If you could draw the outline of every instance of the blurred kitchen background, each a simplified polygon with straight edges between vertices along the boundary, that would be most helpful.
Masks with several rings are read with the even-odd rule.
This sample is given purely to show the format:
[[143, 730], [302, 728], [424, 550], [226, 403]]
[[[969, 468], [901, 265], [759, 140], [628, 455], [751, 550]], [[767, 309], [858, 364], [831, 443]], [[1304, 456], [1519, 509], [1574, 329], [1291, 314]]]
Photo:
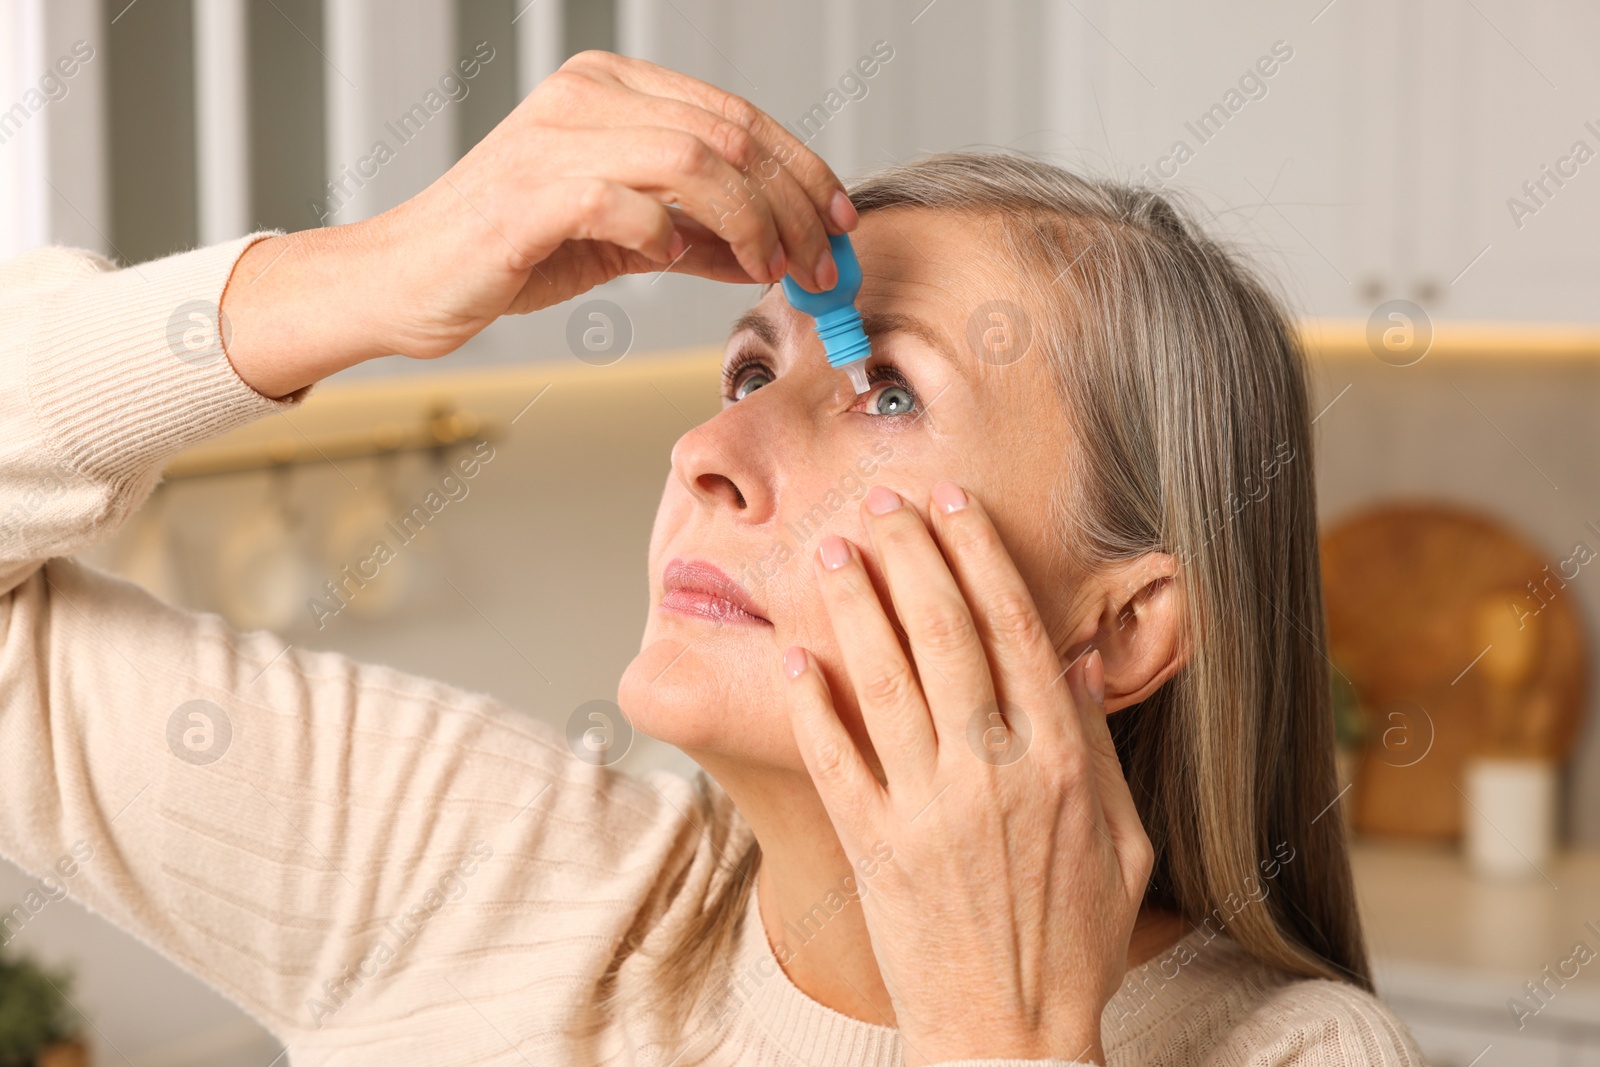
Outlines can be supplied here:
[[[938, 149], [1008, 146], [1093, 172], [1167, 185], [1268, 269], [1302, 318], [1316, 386], [1317, 468], [1346, 791], [1329, 801], [1348, 820], [1380, 986], [1438, 1064], [1600, 1066], [1600, 879], [1600, 741], [1592, 680], [1600, 609], [1600, 406], [1600, 8], [1575, 0], [1240, 0], [1203, 4], [1084, 0], [817, 0], [0, 0], [0, 258], [58, 241], [133, 263], [266, 227], [294, 230], [371, 216], [428, 185], [571, 53], [597, 47], [652, 59], [750, 98], [809, 143], [845, 178]], [[175, 461], [159, 493], [116, 541], [91, 557], [180, 603], [279, 632], [298, 647], [341, 650], [493, 694], [565, 731], [575, 748], [633, 771], [692, 769], [684, 758], [631, 733], [611, 702], [647, 611], [644, 552], [672, 441], [718, 408], [713, 370], [729, 324], [756, 292], [667, 274], [622, 279], [567, 305], [500, 324], [441, 362], [377, 361], [325, 383], [302, 410]], [[46, 990], [34, 966], [72, 971], [70, 998], [41, 1043], [74, 1033], [94, 1064], [266, 1066], [281, 1046], [216, 993], [67, 898], [36, 907], [38, 879], [0, 861], [0, 990]], [[352, 583], [377, 530], [416, 511], [435, 494], [377, 578]], [[447, 494], [444, 463], [491, 456]]]

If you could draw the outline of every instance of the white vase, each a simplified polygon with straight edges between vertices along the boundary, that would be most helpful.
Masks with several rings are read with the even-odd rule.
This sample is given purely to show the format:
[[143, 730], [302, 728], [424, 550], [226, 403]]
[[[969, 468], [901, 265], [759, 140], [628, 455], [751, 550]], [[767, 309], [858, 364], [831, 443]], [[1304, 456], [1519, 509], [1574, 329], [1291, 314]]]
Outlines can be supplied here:
[[1554, 853], [1557, 809], [1558, 775], [1554, 763], [1536, 759], [1507, 759], [1479, 757], [1467, 761], [1464, 818], [1466, 852], [1472, 872], [1482, 877], [1498, 879], [1540, 878]]

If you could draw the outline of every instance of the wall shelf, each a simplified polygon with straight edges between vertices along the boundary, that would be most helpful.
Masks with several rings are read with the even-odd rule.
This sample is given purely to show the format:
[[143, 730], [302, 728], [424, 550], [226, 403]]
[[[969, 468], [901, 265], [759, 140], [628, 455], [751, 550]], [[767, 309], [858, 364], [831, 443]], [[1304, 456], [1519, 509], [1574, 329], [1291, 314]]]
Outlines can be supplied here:
[[[1578, 323], [1438, 321], [1433, 324], [1433, 339], [1423, 360], [1432, 362], [1469, 363], [1592, 363], [1600, 368], [1600, 326]], [[1367, 337], [1368, 324], [1363, 320], [1308, 319], [1299, 323], [1300, 336], [1309, 356], [1315, 360], [1336, 361], [1376, 359]]]
[[[175, 458], [167, 468], [167, 478], [176, 479], [442, 446], [502, 433], [548, 391], [557, 394], [588, 393], [595, 402], [603, 401], [603, 390], [647, 382], [677, 382], [714, 389], [723, 350], [716, 345], [638, 355], [602, 368], [575, 361], [538, 362], [329, 382], [316, 388], [298, 409], [239, 429]], [[1439, 322], [1425, 359], [1427, 363], [1530, 365], [1600, 365], [1600, 327], [1579, 324]], [[1313, 363], [1374, 361], [1364, 320], [1305, 320], [1299, 334]]]

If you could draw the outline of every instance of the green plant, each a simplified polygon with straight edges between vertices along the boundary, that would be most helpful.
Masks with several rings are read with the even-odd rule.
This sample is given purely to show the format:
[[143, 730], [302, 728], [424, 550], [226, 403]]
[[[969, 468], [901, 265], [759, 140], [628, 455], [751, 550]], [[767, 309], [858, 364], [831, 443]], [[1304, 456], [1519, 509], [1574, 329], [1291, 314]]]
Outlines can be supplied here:
[[1366, 720], [1358, 692], [1345, 674], [1335, 665], [1332, 674], [1332, 702], [1336, 745], [1343, 750], [1354, 750], [1360, 747], [1366, 735]]
[[29, 1067], [42, 1050], [52, 1044], [76, 1036], [78, 1030], [74, 1012], [66, 998], [73, 977], [67, 972], [47, 970], [25, 956], [10, 961], [0, 954], [0, 1067]]

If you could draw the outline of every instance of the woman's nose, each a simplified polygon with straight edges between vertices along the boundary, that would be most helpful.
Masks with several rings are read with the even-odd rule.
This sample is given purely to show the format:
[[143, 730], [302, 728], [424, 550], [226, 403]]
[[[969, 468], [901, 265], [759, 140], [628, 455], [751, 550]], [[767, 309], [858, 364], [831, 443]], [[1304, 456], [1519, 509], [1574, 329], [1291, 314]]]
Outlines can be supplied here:
[[772, 435], [764, 435], [740, 403], [730, 407], [684, 434], [673, 447], [671, 458], [674, 475], [698, 502], [713, 508], [728, 508], [741, 523], [761, 524], [774, 514], [775, 496], [772, 485]]

